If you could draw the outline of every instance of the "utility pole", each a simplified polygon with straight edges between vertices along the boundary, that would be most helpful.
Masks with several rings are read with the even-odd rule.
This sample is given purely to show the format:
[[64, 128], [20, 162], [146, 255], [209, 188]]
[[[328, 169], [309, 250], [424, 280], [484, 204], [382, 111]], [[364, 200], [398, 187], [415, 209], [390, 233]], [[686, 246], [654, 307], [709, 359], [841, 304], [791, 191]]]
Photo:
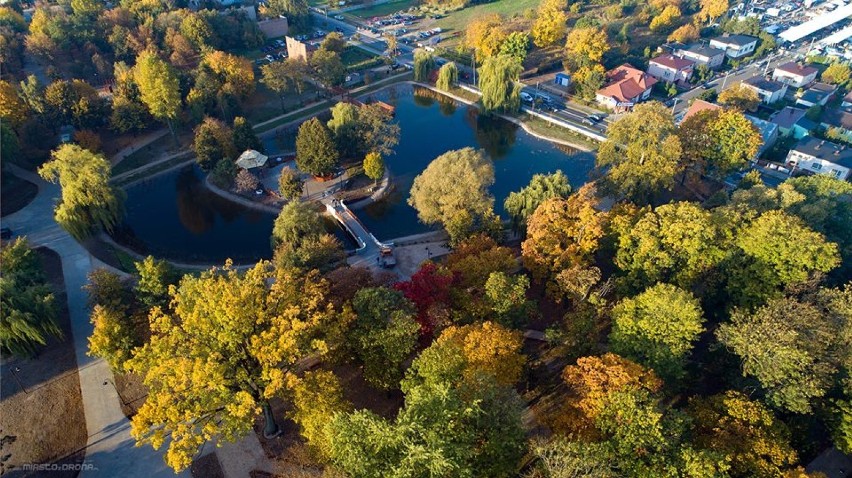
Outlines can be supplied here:
[[476, 77], [476, 66], [475, 53], [475, 49], [472, 55], [473, 77], [473, 86], [477, 88]]
[[676, 105], [680, 100], [680, 98], [676, 97], [675, 97], [673, 102], [671, 114], [674, 115]]
[[726, 84], [726, 83], [731, 72], [729, 70], [726, 74], [721, 87], [721, 91], [724, 91]]

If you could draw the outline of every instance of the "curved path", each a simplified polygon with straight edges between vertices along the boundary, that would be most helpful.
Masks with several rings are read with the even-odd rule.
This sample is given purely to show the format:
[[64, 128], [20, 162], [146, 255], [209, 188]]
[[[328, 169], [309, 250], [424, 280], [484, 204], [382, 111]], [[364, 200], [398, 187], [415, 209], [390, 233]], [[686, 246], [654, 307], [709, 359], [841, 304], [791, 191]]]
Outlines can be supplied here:
[[82, 288], [86, 284], [88, 273], [94, 269], [108, 266], [96, 259], [53, 220], [53, 206], [60, 196], [60, 186], [45, 182], [35, 174], [12, 166], [14, 173], [39, 186], [38, 195], [31, 203], [21, 210], [3, 219], [3, 225], [12, 229], [15, 235], [27, 237], [33, 247], [42, 246], [54, 250], [61, 258], [79, 378], [88, 435], [84, 465], [79, 477], [106, 477], [150, 478], [182, 476], [190, 477], [188, 472], [177, 475], [164, 464], [162, 451], [155, 451], [149, 446], [135, 447], [135, 441], [130, 435], [130, 423], [122, 411], [112, 372], [105, 361], [87, 356], [88, 338], [93, 330], [86, 305], [86, 295]]

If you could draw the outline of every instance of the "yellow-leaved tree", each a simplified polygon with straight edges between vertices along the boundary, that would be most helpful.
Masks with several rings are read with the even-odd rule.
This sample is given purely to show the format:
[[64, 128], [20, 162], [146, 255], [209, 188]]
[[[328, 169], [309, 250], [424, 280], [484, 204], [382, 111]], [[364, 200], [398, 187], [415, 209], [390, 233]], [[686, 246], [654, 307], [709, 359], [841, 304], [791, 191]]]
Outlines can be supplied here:
[[272, 268], [268, 262], [261, 262], [244, 273], [237, 273], [228, 261], [222, 270], [215, 269], [202, 273], [200, 277], [185, 276], [177, 287], [170, 288], [172, 313], [154, 307], [150, 315], [151, 341], [138, 350], [128, 364], [128, 368], [141, 376], [150, 391], [146, 401], [132, 420], [132, 436], [140, 443], [150, 443], [156, 450], [168, 441], [167, 464], [177, 471], [187, 468], [200, 447], [208, 440], [233, 441], [250, 432], [256, 416], [262, 412], [266, 421], [265, 435], [273, 436], [279, 433], [269, 403], [270, 399], [283, 393], [298, 362], [310, 354], [324, 353], [328, 349], [320, 334], [336, 315], [327, 299], [327, 282], [315, 271], [302, 275], [294, 271]]
[[554, 44], [564, 37], [566, 30], [567, 15], [565, 12], [567, 5], [567, 0], [543, 0], [538, 8], [536, 18], [531, 31], [534, 44], [541, 48], [547, 47]]

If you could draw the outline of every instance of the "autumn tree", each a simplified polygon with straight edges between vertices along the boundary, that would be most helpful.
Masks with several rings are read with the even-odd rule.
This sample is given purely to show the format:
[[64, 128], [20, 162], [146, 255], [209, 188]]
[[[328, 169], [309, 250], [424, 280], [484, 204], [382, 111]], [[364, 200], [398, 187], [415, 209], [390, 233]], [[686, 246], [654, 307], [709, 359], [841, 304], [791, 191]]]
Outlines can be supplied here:
[[357, 292], [352, 302], [356, 317], [348, 336], [357, 357], [363, 362], [365, 379], [377, 388], [388, 390], [397, 389], [404, 373], [403, 364], [413, 352], [417, 342], [419, 327], [414, 318], [416, 312], [414, 306], [401, 292], [386, 288], [366, 288]]
[[299, 173], [293, 168], [287, 167], [282, 169], [278, 179], [279, 194], [286, 199], [293, 201], [298, 199], [302, 196], [304, 188], [304, 183]]
[[540, 440], [533, 441], [532, 452], [537, 460], [529, 474], [523, 476], [527, 478], [578, 478], [582, 477], [595, 478], [613, 478], [617, 476], [611, 465], [611, 458], [604, 444], [573, 441], [563, 436], [555, 435], [546, 441]]
[[492, 303], [487, 296], [486, 284], [492, 274], [497, 273], [509, 274], [517, 268], [517, 264], [514, 253], [510, 248], [499, 246], [493, 238], [481, 233], [469, 237], [455, 246], [451, 254], [446, 257], [446, 267], [453, 277], [453, 288], [451, 292], [452, 310], [455, 321], [468, 322], [472, 319], [477, 320], [487, 319], [493, 315]]
[[161, 121], [166, 122], [175, 138], [174, 122], [180, 112], [181, 102], [179, 79], [170, 65], [161, 59], [152, 51], [145, 51], [139, 55], [136, 61], [136, 65], [133, 70], [135, 83], [138, 87], [141, 101], [146, 105], [152, 116]]
[[767, 478], [781, 476], [781, 472], [797, 462], [796, 453], [790, 444], [790, 433], [786, 426], [758, 401], [751, 400], [741, 392], [730, 391], [708, 397], [698, 397], [691, 399], [687, 410], [693, 421], [693, 439], [697, 446], [722, 453], [731, 463], [731, 475], [736, 476], [763, 477]]
[[414, 54], [414, 80], [423, 82], [428, 81], [430, 75], [437, 65], [433, 54], [425, 50], [417, 49]]
[[318, 176], [330, 174], [339, 163], [339, 153], [335, 146], [334, 141], [328, 128], [316, 118], [312, 118], [300, 125], [296, 140], [296, 163], [300, 170]]
[[852, 76], [852, 71], [847, 63], [835, 62], [831, 64], [822, 72], [821, 77], [822, 81], [840, 86], [843, 86], [847, 84]]
[[508, 34], [504, 27], [505, 22], [500, 15], [497, 14], [479, 15], [467, 24], [465, 31], [465, 45], [469, 48], [474, 50], [478, 58], [483, 59], [496, 55]]
[[383, 159], [379, 153], [371, 152], [365, 156], [363, 163], [364, 172], [367, 177], [374, 180], [375, 183], [385, 175], [385, 167]]
[[420, 332], [422, 337], [430, 338], [436, 329], [444, 325], [448, 320], [451, 288], [454, 281], [453, 275], [443, 268], [439, 268], [434, 262], [425, 261], [409, 280], [396, 283], [392, 286], [403, 293], [417, 307], [417, 320], [420, 325]]
[[455, 62], [448, 62], [441, 66], [439, 70], [438, 77], [436, 81], [436, 86], [439, 90], [448, 92], [458, 84], [458, 68]]
[[30, 247], [26, 238], [19, 237], [11, 242], [4, 242], [0, 251], [0, 351], [20, 357], [31, 357], [36, 355], [39, 346], [45, 346], [50, 337], [62, 337], [62, 333], [57, 323], [58, 310], [53, 292], [46, 278], [38, 254]]
[[674, 30], [667, 38], [668, 41], [674, 41], [682, 43], [689, 43], [699, 39], [700, 35], [698, 27], [692, 23], [687, 23]]
[[602, 64], [590, 64], [588, 65], [578, 66], [574, 71], [573, 79], [576, 93], [581, 97], [587, 99], [593, 99], [596, 93], [604, 84], [606, 80], [606, 71]]
[[336, 31], [328, 33], [323, 40], [319, 48], [338, 53], [336, 54], [341, 54], [346, 47], [346, 41], [341, 33]]
[[74, 144], [65, 144], [52, 153], [52, 160], [39, 167], [39, 175], [46, 180], [54, 183], [59, 182], [61, 189], [61, 199], [54, 208], [54, 217], [58, 224], [76, 239], [81, 240], [103, 230], [111, 232], [122, 219], [124, 212], [123, 202], [124, 194], [122, 190], [109, 184], [110, 164], [102, 155], [97, 155]]
[[253, 66], [250, 61], [242, 57], [219, 51], [211, 51], [204, 54], [195, 76], [195, 83], [187, 95], [187, 102], [196, 109], [208, 114], [218, 110], [224, 119], [229, 119], [241, 101], [249, 97], [254, 91], [256, 85]]
[[604, 29], [592, 26], [575, 28], [570, 31], [567, 37], [565, 47], [566, 60], [575, 66], [573, 69], [583, 66], [600, 63], [604, 55], [609, 50], [609, 45], [607, 35]]
[[338, 379], [333, 372], [322, 370], [307, 371], [302, 377], [290, 376], [288, 380], [288, 394], [291, 398], [294, 410], [292, 414], [293, 421], [299, 426], [301, 435], [307, 442], [310, 447], [324, 457], [329, 455], [330, 451], [327, 436], [324, 432], [325, 426], [333, 419], [336, 414], [351, 412], [353, 407], [344, 397], [343, 389]]
[[479, 87], [482, 93], [481, 101], [485, 111], [490, 112], [500, 111], [512, 113], [517, 111], [520, 107], [520, 92], [522, 88], [518, 81], [523, 68], [517, 57], [501, 54], [486, 58], [479, 69]]
[[261, 81], [264, 85], [277, 94], [281, 103], [281, 108], [284, 112], [284, 98], [287, 93], [294, 91], [301, 96], [304, 90], [304, 78], [309, 74], [309, 68], [307, 64], [304, 60], [293, 58], [289, 58], [284, 61], [279, 61], [266, 64], [261, 67], [262, 76]]
[[554, 45], [564, 37], [566, 29], [567, 14], [565, 12], [567, 5], [567, 0], [545, 0], [540, 3], [537, 10], [535, 22], [533, 24], [531, 32], [534, 44], [540, 48], [544, 48]]
[[613, 328], [609, 338], [614, 352], [652, 369], [663, 379], [674, 382], [681, 379], [685, 374], [685, 366], [694, 343], [704, 329], [702, 311], [697, 300], [687, 291], [665, 283], [658, 283], [635, 297], [622, 299], [612, 310]]
[[254, 192], [260, 184], [260, 180], [253, 173], [241, 168], [234, 178], [234, 187], [238, 193], [245, 193]]
[[223, 160], [229, 161], [233, 162], [238, 153], [233, 140], [233, 131], [223, 122], [215, 118], [207, 117], [195, 128], [193, 143], [193, 150], [196, 157], [196, 161], [203, 170], [209, 171], [218, 163]]
[[620, 197], [646, 201], [658, 191], [671, 188], [674, 184], [674, 178], [680, 168], [681, 146], [680, 140], [675, 134], [675, 126], [669, 109], [657, 101], [637, 105], [632, 112], [612, 123], [608, 129], [608, 140], [601, 145], [597, 157], [596, 165], [601, 168], [608, 168], [604, 181], [605, 189]]
[[528, 185], [519, 191], [510, 193], [504, 201], [504, 208], [512, 219], [514, 227], [522, 230], [526, 229], [527, 220], [545, 200], [553, 198], [567, 198], [571, 191], [571, 186], [567, 177], [560, 169], [554, 173], [548, 174], [534, 174]]
[[844, 364], [848, 366], [850, 346], [843, 334], [848, 334], [850, 320], [849, 303], [852, 292], [848, 289], [844, 291], [819, 290], [808, 302], [786, 297], [773, 299], [752, 313], [746, 310], [735, 310], [729, 323], [722, 324], [716, 332], [718, 340], [742, 360], [743, 375], [755, 378], [762, 386], [768, 403], [774, 407], [796, 413], [811, 413], [815, 400], [824, 396], [832, 386], [837, 373]]
[[658, 32], [667, 31], [671, 29], [679, 19], [681, 16], [681, 10], [676, 6], [668, 5], [656, 16], [650, 21], [649, 29], [653, 32]]
[[718, 102], [736, 109], [740, 111], [754, 111], [760, 102], [760, 98], [754, 90], [740, 84], [729, 88], [721, 92], [718, 97]]
[[315, 273], [300, 276], [280, 269], [270, 273], [269, 263], [262, 262], [242, 274], [238, 273], [227, 264], [223, 270], [210, 270], [197, 277], [186, 275], [172, 294], [173, 312], [153, 309], [150, 320], [152, 334], [151, 341], [138, 350], [129, 364], [129, 369], [140, 375], [149, 391], [148, 398], [133, 418], [131, 433], [138, 443], [150, 443], [156, 450], [168, 442], [167, 464], [178, 471], [187, 468], [201, 446], [211, 439], [233, 441], [251, 432], [256, 417], [262, 410], [266, 420], [265, 435], [274, 436], [278, 431], [268, 400], [282, 393], [298, 362], [309, 354], [325, 351], [318, 334], [333, 317], [333, 310], [326, 300], [327, 283]]
[[726, 256], [728, 247], [723, 232], [712, 213], [691, 202], [677, 202], [660, 206], [652, 210], [646, 209], [633, 216], [619, 216], [613, 222], [613, 230], [618, 237], [615, 264], [627, 274], [626, 279], [635, 289], [641, 289], [659, 282], [666, 282], [687, 289], [714, 270]]
[[494, 181], [494, 170], [490, 160], [483, 153], [472, 148], [465, 148], [445, 153], [431, 162], [423, 172], [414, 179], [408, 203], [417, 210], [420, 221], [426, 224], [442, 224], [449, 234], [452, 242], [457, 243], [474, 232], [479, 231], [494, 231], [497, 218], [493, 211], [493, 196], [488, 192], [488, 188]]
[[591, 263], [592, 255], [597, 249], [599, 241], [603, 237], [606, 214], [597, 210], [598, 201], [594, 185], [585, 185], [566, 199], [553, 198], [545, 201], [537, 208], [528, 221], [527, 238], [522, 244], [522, 256], [525, 267], [531, 271], [537, 281], [550, 281], [562, 270], [575, 266], [585, 267]]
[[27, 106], [21, 98], [13, 85], [0, 79], [0, 119], [14, 126], [19, 126], [25, 121], [28, 115]]
[[701, 9], [698, 14], [698, 18], [702, 20], [706, 20], [709, 25], [727, 12], [729, 8], [729, 0], [700, 0]]

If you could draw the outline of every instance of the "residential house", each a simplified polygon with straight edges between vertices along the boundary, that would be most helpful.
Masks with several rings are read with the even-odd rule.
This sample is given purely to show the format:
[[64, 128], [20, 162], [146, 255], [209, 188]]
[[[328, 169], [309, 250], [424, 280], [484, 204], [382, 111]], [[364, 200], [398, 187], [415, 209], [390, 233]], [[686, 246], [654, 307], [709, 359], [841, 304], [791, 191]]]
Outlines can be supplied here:
[[786, 84], [771, 80], [758, 76], [747, 79], [742, 84], [742, 85], [755, 91], [763, 103], [771, 104], [781, 99], [786, 95], [787, 89], [787, 85]]
[[816, 174], [826, 174], [844, 180], [848, 179], [852, 168], [852, 149], [832, 142], [809, 136], [800, 141], [788, 154], [786, 160], [788, 167]]
[[852, 142], [852, 107], [835, 109], [825, 112], [820, 119], [820, 125], [827, 130], [843, 139], [848, 142]]
[[823, 106], [826, 104], [836, 91], [836, 86], [824, 83], [817, 82], [805, 91], [802, 94], [796, 101], [796, 105], [802, 106], [808, 108], [819, 105], [819, 106]]
[[818, 126], [815, 123], [806, 117], [806, 110], [787, 106], [770, 117], [770, 121], [778, 126], [780, 135], [785, 136], [791, 136], [796, 139], [801, 139], [806, 136]]
[[842, 100], [841, 107], [845, 108], [852, 107], [852, 90], [850, 90], [844, 97]]
[[695, 63], [691, 60], [668, 54], [659, 56], [650, 60], [647, 73], [657, 79], [670, 83], [677, 83], [689, 81], [694, 71]]
[[694, 44], [685, 49], [679, 49], [675, 51], [676, 55], [693, 61], [698, 65], [702, 64], [712, 69], [720, 67], [724, 61], [725, 55], [725, 50], [712, 47], [700, 44]]
[[725, 35], [710, 40], [710, 46], [719, 49], [724, 50], [727, 56], [731, 58], [741, 58], [747, 56], [755, 51], [758, 39], [755, 37], [744, 35]]
[[679, 124], [686, 120], [690, 117], [702, 111], [710, 111], [719, 110], [723, 108], [716, 104], [705, 101], [700, 99], [696, 99], [691, 103], [689, 107], [683, 115], [677, 122]]
[[623, 111], [631, 108], [634, 104], [647, 99], [650, 95], [653, 85], [657, 83], [656, 79], [642, 71], [635, 68], [628, 64], [624, 64], [607, 72], [606, 77], [607, 81], [604, 87], [596, 92], [596, 100], [602, 105], [617, 111]]
[[761, 155], [763, 152], [772, 147], [777, 140], [779, 135], [779, 129], [778, 125], [769, 121], [766, 121], [751, 115], [746, 114], [745, 117], [757, 128], [761, 135], [762, 140], [762, 144], [758, 151], [757, 156]]
[[772, 79], [786, 84], [792, 87], [797, 88], [803, 87], [812, 83], [816, 78], [818, 71], [816, 68], [795, 62], [789, 62], [775, 68], [772, 75]]

